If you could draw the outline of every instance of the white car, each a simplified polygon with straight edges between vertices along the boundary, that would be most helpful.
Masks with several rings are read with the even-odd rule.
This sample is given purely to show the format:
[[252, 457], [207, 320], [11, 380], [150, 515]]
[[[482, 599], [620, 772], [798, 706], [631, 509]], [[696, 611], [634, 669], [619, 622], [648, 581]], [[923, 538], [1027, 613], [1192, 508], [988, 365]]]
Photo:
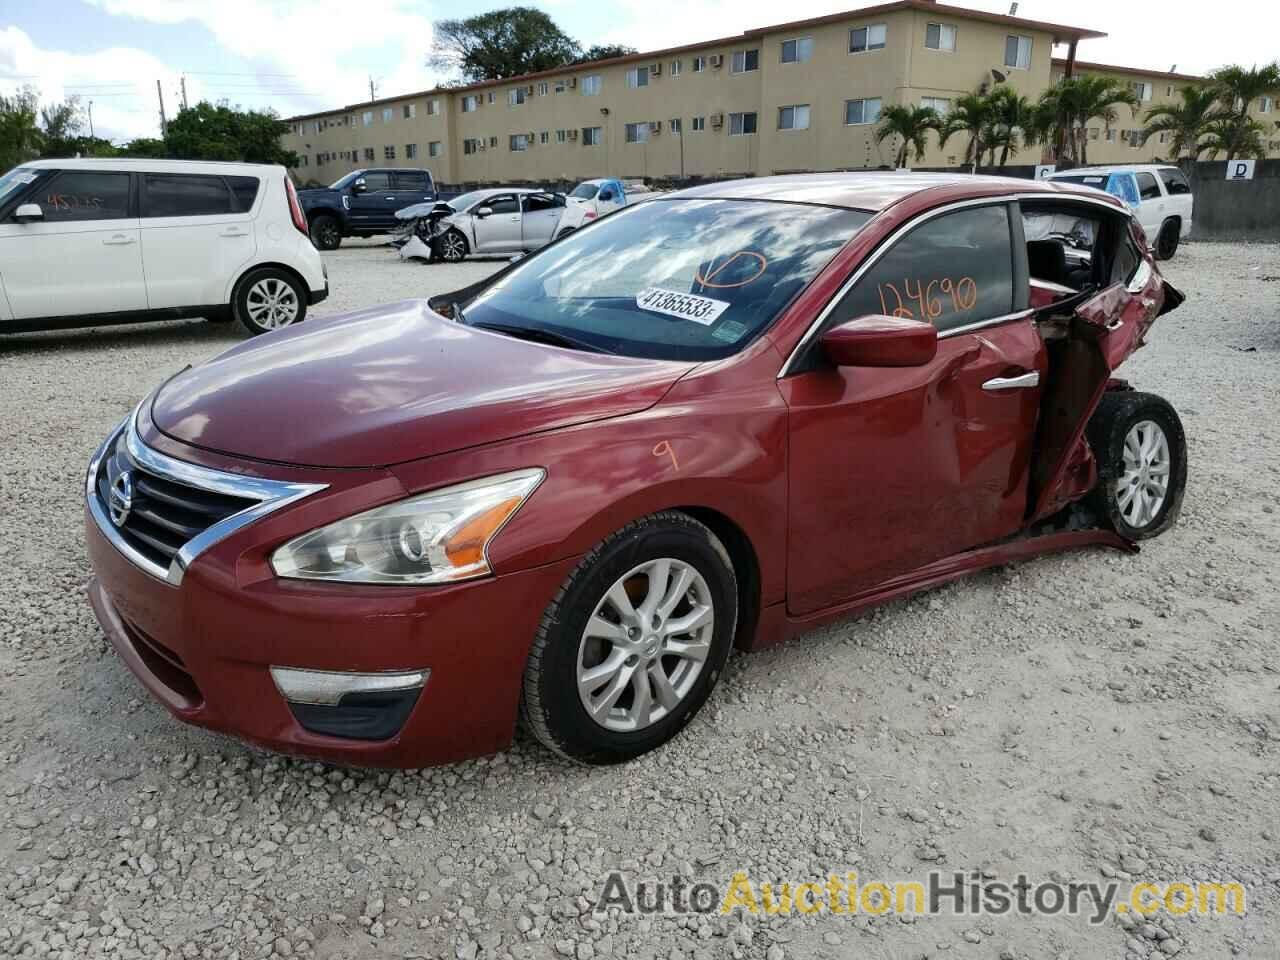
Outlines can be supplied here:
[[400, 256], [405, 259], [440, 259], [450, 262], [460, 261], [470, 254], [514, 254], [540, 249], [557, 237], [557, 228], [565, 208], [564, 195], [530, 188], [501, 188], [473, 191], [434, 205], [419, 204], [396, 213], [398, 218], [414, 221], [414, 236], [401, 248]]
[[233, 163], [155, 160], [76, 159], [34, 161], [9, 170], [0, 180], [0, 332], [193, 317], [237, 319], [254, 335], [304, 320], [307, 307], [328, 296], [327, 272], [313, 244], [292, 184], [282, 166]]
[[565, 235], [597, 219], [622, 208], [660, 196], [662, 192], [651, 189], [641, 181], [626, 182], [612, 178], [603, 178], [583, 181], [569, 193], [567, 205], [557, 233], [557, 237]]
[[1180, 240], [1190, 235], [1193, 221], [1193, 197], [1190, 184], [1181, 170], [1175, 166], [1154, 164], [1137, 164], [1077, 168], [1050, 174], [1049, 179], [1093, 187], [1120, 197], [1129, 205], [1142, 227], [1158, 259], [1167, 260], [1175, 255]]

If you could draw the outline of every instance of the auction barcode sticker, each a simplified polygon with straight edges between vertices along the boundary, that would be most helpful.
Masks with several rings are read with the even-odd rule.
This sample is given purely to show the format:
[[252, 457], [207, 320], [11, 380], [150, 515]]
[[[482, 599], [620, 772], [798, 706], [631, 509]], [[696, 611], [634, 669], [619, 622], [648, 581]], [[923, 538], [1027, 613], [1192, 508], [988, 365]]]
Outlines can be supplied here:
[[666, 290], [661, 288], [649, 288], [636, 293], [636, 305], [642, 309], [692, 321], [702, 325], [711, 325], [730, 306], [729, 302], [695, 295]]

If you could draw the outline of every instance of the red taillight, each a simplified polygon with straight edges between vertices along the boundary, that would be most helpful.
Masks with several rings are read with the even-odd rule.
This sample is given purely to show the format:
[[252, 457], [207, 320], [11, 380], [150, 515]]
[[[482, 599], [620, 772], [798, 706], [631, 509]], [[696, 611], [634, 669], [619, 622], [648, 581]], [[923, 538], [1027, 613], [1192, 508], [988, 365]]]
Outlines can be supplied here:
[[584, 219], [589, 220], [597, 218], [597, 212], [589, 210], [584, 213]]
[[286, 174], [285, 181], [285, 186], [292, 220], [295, 227], [303, 234], [309, 236], [308, 226], [293, 184], [290, 178]]

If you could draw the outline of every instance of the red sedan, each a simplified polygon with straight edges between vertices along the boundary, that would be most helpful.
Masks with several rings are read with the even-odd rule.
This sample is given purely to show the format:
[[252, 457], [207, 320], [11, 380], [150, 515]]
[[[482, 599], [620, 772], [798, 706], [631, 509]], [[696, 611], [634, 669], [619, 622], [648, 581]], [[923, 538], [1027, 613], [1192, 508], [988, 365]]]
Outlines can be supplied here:
[[499, 750], [521, 720], [549, 748], [587, 763], [627, 760], [671, 738], [708, 699], [732, 647], [760, 649], [828, 620], [1012, 559], [1087, 544], [1129, 549], [1175, 522], [1187, 473], [1183, 428], [1170, 404], [1112, 377], [1158, 316], [1183, 300], [1160, 276], [1141, 231], [1119, 200], [1085, 188], [1006, 179], [893, 173], [790, 176], [714, 184], [676, 193], [605, 218], [466, 290], [317, 320], [245, 343], [160, 385], [105, 441], [87, 471], [86, 525], [95, 613], [117, 651], [146, 687], [180, 719], [287, 752], [361, 765], [421, 766]]

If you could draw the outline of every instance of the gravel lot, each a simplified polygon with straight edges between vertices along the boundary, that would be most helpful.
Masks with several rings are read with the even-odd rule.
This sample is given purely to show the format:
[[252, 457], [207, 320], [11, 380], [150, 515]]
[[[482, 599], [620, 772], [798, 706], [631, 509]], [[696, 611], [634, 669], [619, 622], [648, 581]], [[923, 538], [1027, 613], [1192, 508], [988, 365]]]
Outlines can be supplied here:
[[[1280, 254], [1275, 246], [1186, 244], [1165, 272], [1191, 299], [1156, 326], [1152, 342], [1123, 370], [1139, 387], [1164, 393], [1182, 412], [1190, 444], [1190, 480], [1180, 525], [1135, 557], [1089, 551], [996, 570], [815, 632], [781, 650], [735, 658], [714, 699], [679, 740], [621, 769], [568, 766], [524, 739], [502, 755], [441, 769], [395, 774], [347, 770], [270, 756], [171, 720], [108, 650], [82, 593], [89, 575], [80, 528], [83, 467], [102, 434], [156, 381], [241, 339], [239, 327], [201, 322], [16, 336], [0, 340], [0, 525], [0, 956], [159, 958], [360, 957], [1073, 958], [1280, 957], [1280, 608], [1275, 557], [1280, 537]], [[1011, 878], [1237, 879], [1251, 897], [1244, 919], [1155, 918], [1132, 929], [1065, 917], [923, 918], [908, 924], [888, 916], [630, 918], [591, 913], [609, 871], [666, 879], [677, 873], [723, 885], [738, 868], [761, 880], [856, 872], [864, 879], [916, 879], [935, 866]], [[350, 244], [327, 256], [335, 294], [317, 313], [454, 289], [495, 269], [497, 263], [415, 266], [372, 244]]]

